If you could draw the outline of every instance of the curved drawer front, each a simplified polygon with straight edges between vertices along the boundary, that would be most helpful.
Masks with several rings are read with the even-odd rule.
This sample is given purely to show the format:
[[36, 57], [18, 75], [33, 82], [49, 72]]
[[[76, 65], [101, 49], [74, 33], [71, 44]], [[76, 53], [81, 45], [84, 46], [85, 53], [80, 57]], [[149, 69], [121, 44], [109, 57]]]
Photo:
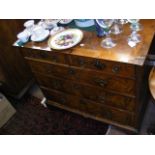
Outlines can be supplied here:
[[104, 91], [103, 90], [99, 88], [93, 87], [89, 85], [79, 83], [68, 80], [64, 80], [59, 78], [54, 77], [50, 77], [39, 74], [36, 75], [37, 80], [41, 86], [51, 89], [54, 89], [63, 92], [71, 94], [85, 98], [91, 100], [95, 101], [99, 103], [114, 107], [121, 109], [127, 110], [133, 112], [135, 109], [135, 98], [128, 97]]
[[103, 89], [106, 90], [114, 91], [122, 93], [122, 94], [134, 96], [135, 94], [135, 81], [133, 80], [122, 78], [120, 78], [116, 76], [112, 76], [102, 73], [103, 74], [96, 72], [83, 70], [78, 68], [62, 65], [58, 65], [52, 64], [36, 61], [28, 60], [33, 72], [44, 73], [42, 74], [54, 76], [66, 79], [69, 79], [74, 81], [78, 81], [82, 83], [86, 83]]
[[95, 70], [100, 72], [104, 72], [112, 75], [116, 75], [125, 77], [130, 78], [135, 78], [135, 69], [134, 65], [126, 64], [125, 63], [113, 62], [99, 59], [95, 59], [86, 57], [82, 57], [73, 55], [70, 55], [71, 63], [72, 66], [82, 67], [83, 68]]
[[58, 103], [75, 110], [79, 110], [79, 111], [102, 119], [106, 119], [111, 121], [125, 125], [134, 126], [133, 121], [134, 123], [134, 115], [133, 115], [129, 113], [124, 112], [120, 110], [112, 109], [114, 108], [109, 108], [103, 105], [99, 104], [96, 103], [89, 100], [83, 99], [84, 98], [79, 98], [75, 96], [70, 95], [58, 92], [58, 91], [43, 89], [42, 87], [43, 92], [50, 100]]

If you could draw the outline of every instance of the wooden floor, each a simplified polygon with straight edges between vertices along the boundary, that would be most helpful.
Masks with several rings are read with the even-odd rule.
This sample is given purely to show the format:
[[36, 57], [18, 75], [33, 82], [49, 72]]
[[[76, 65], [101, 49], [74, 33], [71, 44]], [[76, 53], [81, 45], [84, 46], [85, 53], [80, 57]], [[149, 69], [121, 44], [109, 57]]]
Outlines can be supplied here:
[[[155, 103], [154, 105], [151, 99], [150, 101], [146, 111], [143, 121], [140, 133], [142, 135], [147, 135], [147, 130], [150, 126], [154, 125], [155, 127]], [[126, 135], [127, 133], [122, 130], [117, 128], [118, 127], [110, 126], [109, 125], [109, 130], [107, 132], [108, 135]], [[44, 96], [40, 89], [37, 85], [35, 85], [30, 89], [30, 93], [34, 96], [39, 98], [42, 99], [44, 98]]]

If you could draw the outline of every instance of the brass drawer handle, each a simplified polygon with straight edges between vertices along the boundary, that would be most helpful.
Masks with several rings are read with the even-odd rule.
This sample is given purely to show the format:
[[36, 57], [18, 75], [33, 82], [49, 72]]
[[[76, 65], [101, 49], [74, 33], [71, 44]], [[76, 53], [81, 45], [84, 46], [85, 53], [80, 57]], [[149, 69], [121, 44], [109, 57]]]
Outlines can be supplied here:
[[98, 60], [96, 60], [94, 65], [97, 69], [101, 69], [100, 70], [105, 68], [106, 66], [106, 65], [102, 63]]
[[114, 73], [118, 73], [120, 70], [120, 66], [114, 66], [112, 69], [113, 74]]
[[61, 84], [57, 81], [53, 81], [52, 83], [54, 88], [59, 89], [57, 88], [61, 88]]
[[73, 84], [73, 88], [79, 90], [81, 87], [79, 85], [75, 84], [74, 86]]
[[53, 62], [57, 62], [58, 61], [56, 56], [52, 56], [51, 58]]
[[79, 62], [80, 66], [83, 66], [85, 63], [83, 59], [79, 59]]
[[111, 119], [112, 119], [112, 112], [108, 111], [105, 111], [105, 114], [106, 118]]
[[70, 68], [68, 72], [70, 75], [74, 75], [75, 74], [75, 70], [71, 68]]
[[97, 83], [99, 86], [104, 87], [108, 84], [108, 81], [107, 80], [99, 79], [94, 79], [95, 83]]
[[133, 124], [133, 120], [131, 116], [126, 116], [125, 120], [124, 121], [125, 123], [131, 125], [129, 124]]
[[66, 99], [64, 98], [60, 98], [60, 102], [63, 104], [67, 103], [66, 102]]
[[41, 52], [40, 55], [42, 58], [47, 58], [47, 56], [45, 52]]
[[105, 103], [105, 96], [99, 96], [99, 99], [101, 103]]
[[52, 70], [50, 68], [48, 71], [47, 69], [47, 73], [52, 73]]

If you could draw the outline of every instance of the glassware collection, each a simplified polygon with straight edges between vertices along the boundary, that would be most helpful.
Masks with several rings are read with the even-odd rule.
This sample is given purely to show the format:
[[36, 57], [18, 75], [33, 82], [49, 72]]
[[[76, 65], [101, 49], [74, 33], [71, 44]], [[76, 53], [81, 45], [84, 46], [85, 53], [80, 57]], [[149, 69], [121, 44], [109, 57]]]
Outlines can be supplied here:
[[[111, 34], [116, 36], [122, 33], [123, 33], [123, 27], [124, 25], [129, 23], [130, 25], [131, 33], [128, 38], [127, 42], [130, 47], [134, 47], [143, 40], [138, 32], [142, 29], [142, 25], [138, 22], [141, 20], [137, 19], [97, 19], [89, 21], [88, 19], [86, 20], [85, 21], [84, 19], [79, 21], [82, 22], [82, 27], [86, 27], [93, 26], [95, 25], [97, 37], [104, 37], [104, 38], [101, 42], [101, 47], [106, 48], [111, 48], [115, 47], [119, 43], [116, 43], [115, 39], [112, 39]], [[17, 35], [18, 40], [23, 43], [25, 43], [29, 41], [30, 40], [35, 42], [39, 42], [43, 41], [49, 37], [61, 32], [65, 30], [65, 25], [70, 24], [73, 20], [74, 19], [41, 19], [36, 25], [34, 20], [29, 20], [24, 23], [24, 25], [25, 29]], [[74, 20], [76, 25], [76, 22], [79, 20]], [[88, 22], [92, 23], [88, 25]], [[87, 23], [86, 24], [86, 25], [83, 24]]]
[[129, 46], [131, 42], [132, 43], [135, 45], [140, 42], [141, 42], [141, 38], [140, 34], [136, 33], [142, 29], [142, 27], [139, 22], [139, 19], [129, 19], [128, 22], [131, 23], [130, 29], [131, 27], [132, 32], [128, 39], [128, 42]]
[[114, 19], [96, 19], [96, 20], [100, 27], [101, 27], [105, 30], [106, 34], [106, 38], [102, 40], [101, 45], [102, 47], [107, 48], [111, 48], [116, 46], [116, 44], [114, 40], [110, 37], [110, 29], [114, 22]]
[[130, 35], [127, 40], [127, 42], [130, 47], [135, 47], [140, 41], [141, 43], [142, 38], [141, 38], [140, 34], [136, 33], [141, 30], [142, 30], [142, 25], [138, 22], [141, 20], [137, 19], [96, 19], [96, 21], [101, 28], [103, 28], [103, 29], [106, 33], [106, 38], [102, 40], [101, 45], [104, 48], [112, 48], [116, 46], [117, 44], [110, 36], [110, 34], [118, 35], [122, 33], [123, 31], [123, 25], [128, 23], [132, 24], [130, 26], [130, 28], [132, 31]]

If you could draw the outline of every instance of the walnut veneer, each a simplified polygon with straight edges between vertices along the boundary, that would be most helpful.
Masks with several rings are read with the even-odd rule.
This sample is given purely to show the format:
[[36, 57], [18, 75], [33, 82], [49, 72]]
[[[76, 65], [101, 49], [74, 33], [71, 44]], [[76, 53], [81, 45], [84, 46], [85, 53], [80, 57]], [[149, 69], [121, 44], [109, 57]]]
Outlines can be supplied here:
[[140, 126], [142, 117], [144, 114], [145, 107], [147, 103], [148, 85], [147, 79], [148, 79], [149, 68], [144, 64], [154, 35], [155, 21], [153, 20], [141, 20], [143, 27], [143, 31], [140, 32], [143, 41], [133, 48], [129, 47], [127, 43], [127, 38], [131, 32], [130, 31], [129, 25], [125, 25], [124, 32], [123, 34], [116, 36], [111, 36], [117, 40], [117, 46], [111, 49], [105, 49], [100, 46], [101, 38], [97, 38], [95, 33], [91, 32], [84, 32], [84, 38], [81, 43], [85, 46], [80, 46], [80, 44], [71, 49], [60, 51], [52, 50], [48, 47], [47, 40], [41, 43], [28, 42], [23, 48], [16, 46], [16, 48], [20, 48], [22, 53], [35, 76], [41, 88], [48, 100], [48, 104], [74, 112], [82, 115], [88, 117], [111, 124], [112, 124], [125, 129], [136, 132]]

